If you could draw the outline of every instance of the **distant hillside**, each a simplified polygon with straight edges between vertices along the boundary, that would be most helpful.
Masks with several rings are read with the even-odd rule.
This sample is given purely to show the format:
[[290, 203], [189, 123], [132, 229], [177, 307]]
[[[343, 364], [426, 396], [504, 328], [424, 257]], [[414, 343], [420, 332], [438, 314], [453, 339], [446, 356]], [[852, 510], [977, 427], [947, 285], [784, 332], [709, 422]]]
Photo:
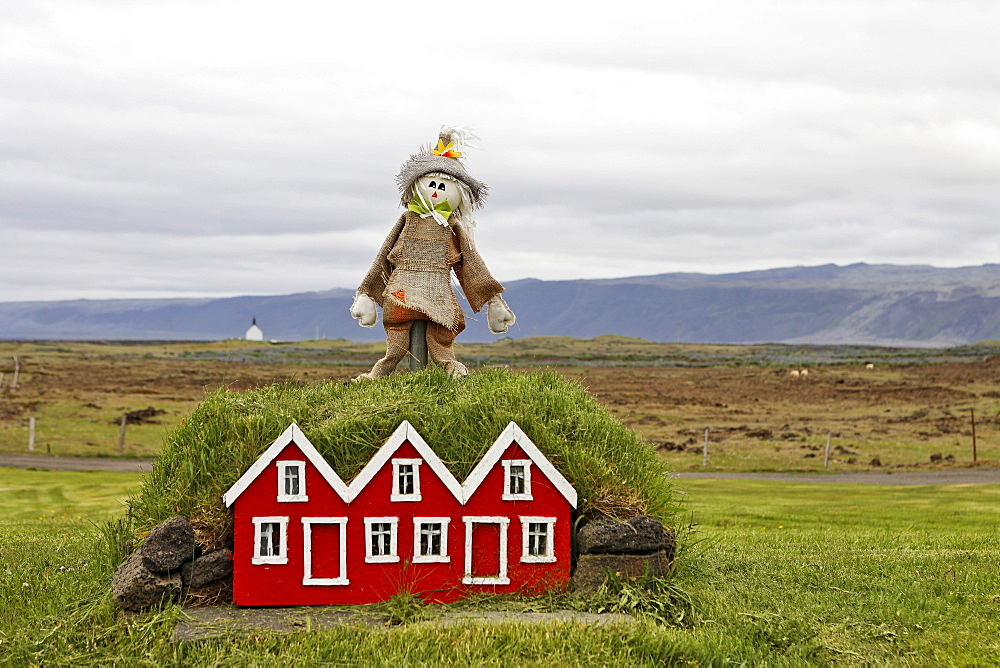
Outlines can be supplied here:
[[[597, 280], [547, 281], [528, 279], [508, 283], [505, 296], [519, 318], [509, 337], [570, 336], [589, 338], [604, 334], [615, 334], [662, 342], [713, 343], [838, 343], [923, 346], [948, 346], [1000, 339], [1000, 264], [958, 268], [856, 264], [848, 266], [798, 267], [719, 275], [684, 273]], [[0, 303], [0, 339], [240, 339], [254, 316], [268, 339], [289, 340], [336, 338], [365, 341], [382, 339], [382, 328], [362, 329], [347, 315], [354, 290], [336, 289], [330, 291], [277, 296], [250, 296], [216, 299], [106, 300]], [[491, 341], [482, 313], [470, 321], [465, 341]]]

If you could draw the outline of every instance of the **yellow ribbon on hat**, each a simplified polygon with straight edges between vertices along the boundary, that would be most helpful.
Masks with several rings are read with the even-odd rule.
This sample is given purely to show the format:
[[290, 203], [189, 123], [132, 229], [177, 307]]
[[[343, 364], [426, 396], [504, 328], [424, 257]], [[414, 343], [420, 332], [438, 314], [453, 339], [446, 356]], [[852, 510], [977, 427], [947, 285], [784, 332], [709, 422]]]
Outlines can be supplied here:
[[453, 141], [446, 146], [443, 141], [444, 140], [439, 139], [436, 149], [432, 149], [432, 153], [438, 156], [456, 158], [461, 157], [464, 153], [454, 150], [455, 142]]

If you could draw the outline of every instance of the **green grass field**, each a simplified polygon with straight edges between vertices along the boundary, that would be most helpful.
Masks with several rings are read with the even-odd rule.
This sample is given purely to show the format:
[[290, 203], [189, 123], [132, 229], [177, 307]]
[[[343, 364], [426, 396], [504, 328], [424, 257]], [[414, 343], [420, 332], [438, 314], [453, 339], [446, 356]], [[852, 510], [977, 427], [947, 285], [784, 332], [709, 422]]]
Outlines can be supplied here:
[[[538, 627], [475, 624], [446, 628], [417, 623], [382, 629], [348, 628], [283, 635], [261, 632], [231, 634], [219, 641], [178, 645], [168, 640], [174, 623], [184, 613], [178, 607], [125, 619], [114, 607], [107, 593], [113, 558], [100, 548], [98, 524], [122, 514], [126, 493], [138, 487], [138, 474], [44, 472], [0, 469], [0, 665], [313, 665], [430, 665], [456, 663], [474, 665], [807, 665], [982, 665], [1000, 662], [1000, 546], [1000, 486], [895, 487], [802, 484], [736, 480], [681, 480], [677, 485], [687, 493], [686, 515], [694, 525], [672, 585], [693, 600], [696, 614], [677, 627], [646, 619], [638, 626], [589, 628], [568, 624]], [[626, 590], [617, 599], [620, 609], [656, 610], [656, 603]], [[556, 597], [535, 606], [574, 604], [571, 598]]]

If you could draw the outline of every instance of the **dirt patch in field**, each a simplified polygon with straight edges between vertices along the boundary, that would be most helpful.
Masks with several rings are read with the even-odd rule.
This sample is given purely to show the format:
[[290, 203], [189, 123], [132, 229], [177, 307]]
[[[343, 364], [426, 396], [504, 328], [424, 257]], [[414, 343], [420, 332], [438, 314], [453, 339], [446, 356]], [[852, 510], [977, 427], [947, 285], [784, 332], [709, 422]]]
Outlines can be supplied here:
[[[150, 406], [144, 409], [129, 411], [123, 414], [123, 419], [124, 417], [128, 424], [157, 424], [160, 422], [154, 418], [158, 416], [167, 414], [167, 411]], [[118, 424], [121, 420], [112, 420], [113, 423]]]
[[[809, 375], [790, 376], [789, 369], [767, 366], [555, 366], [554, 371], [584, 384], [611, 412], [657, 447], [672, 470], [701, 469], [706, 427], [708, 432], [710, 470], [823, 470], [825, 460], [830, 470], [861, 470], [875, 468], [937, 468], [971, 463], [972, 416], [975, 420], [978, 460], [1000, 460], [1000, 356], [957, 362], [894, 365], [882, 364], [867, 370], [864, 364], [822, 365], [800, 360], [795, 369], [809, 368]], [[196, 407], [206, 392], [221, 386], [240, 391], [276, 382], [309, 383], [327, 379], [346, 381], [368, 368], [382, 351], [361, 355], [309, 350], [296, 357], [294, 349], [278, 347], [264, 351], [214, 350], [191, 357], [180, 346], [104, 348], [93, 344], [73, 344], [54, 352], [40, 345], [6, 343], [20, 359], [21, 377], [17, 392], [0, 392], [0, 451], [25, 452], [28, 416], [39, 415], [39, 436], [57, 455], [118, 455], [119, 424], [123, 413], [129, 414], [125, 455], [150, 457], [158, 451], [164, 434]], [[513, 365], [509, 368], [521, 372], [539, 367]], [[825, 459], [826, 439], [831, 439], [830, 460]]]
[[[1000, 403], [995, 396], [1000, 376], [1000, 357], [982, 361], [889, 367], [868, 371], [862, 366], [816, 367], [805, 377], [794, 378], [782, 369], [753, 367], [675, 368], [566, 368], [562, 373], [579, 379], [618, 417], [658, 447], [672, 470], [701, 468], [705, 431], [708, 427], [709, 467], [727, 470], [823, 470], [825, 460], [830, 470], [939, 467], [972, 462], [972, 420], [975, 416], [978, 461], [1000, 459]], [[824, 459], [827, 438], [832, 442], [830, 459]]]

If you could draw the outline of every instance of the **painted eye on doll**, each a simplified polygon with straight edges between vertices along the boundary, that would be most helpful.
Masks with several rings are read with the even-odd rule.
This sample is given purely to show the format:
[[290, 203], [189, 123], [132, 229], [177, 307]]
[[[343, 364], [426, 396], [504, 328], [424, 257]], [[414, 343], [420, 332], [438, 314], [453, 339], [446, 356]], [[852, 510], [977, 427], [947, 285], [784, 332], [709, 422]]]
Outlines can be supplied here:
[[436, 182], [432, 180], [428, 185], [429, 188], [435, 188], [437, 187]]
[[[437, 186], [438, 190], [443, 191], [446, 189], [444, 181]], [[433, 187], [433, 181], [431, 184], [431, 187]]]

